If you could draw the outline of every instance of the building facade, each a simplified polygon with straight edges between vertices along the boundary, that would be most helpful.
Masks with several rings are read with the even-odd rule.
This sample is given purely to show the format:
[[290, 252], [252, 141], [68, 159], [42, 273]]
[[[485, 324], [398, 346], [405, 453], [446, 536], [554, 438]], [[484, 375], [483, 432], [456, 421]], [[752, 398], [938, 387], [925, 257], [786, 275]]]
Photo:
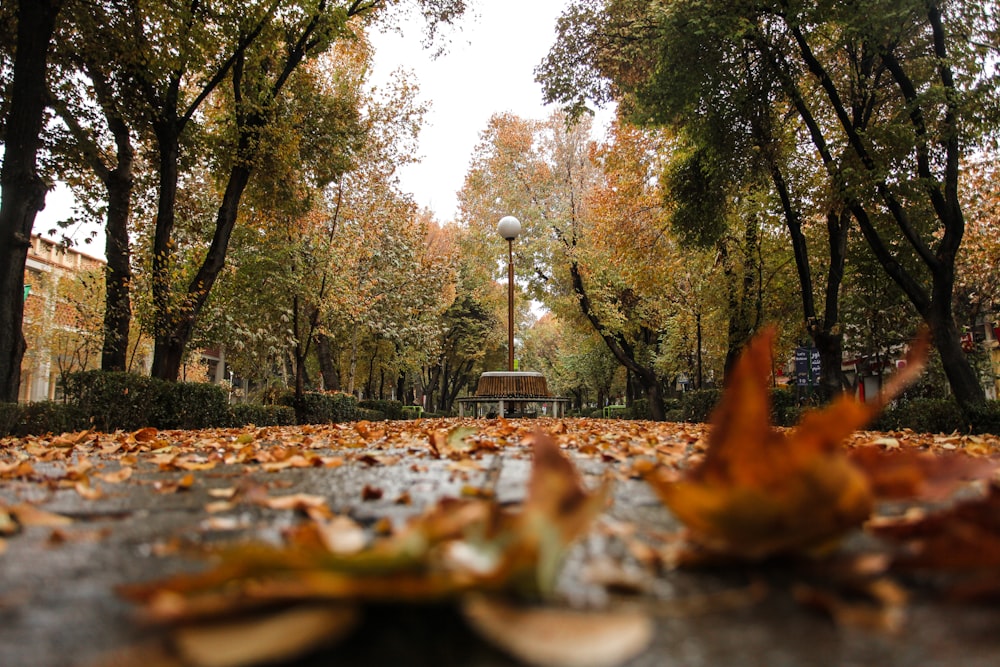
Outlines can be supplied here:
[[61, 394], [61, 376], [65, 373], [99, 367], [103, 308], [103, 261], [44, 237], [33, 235], [26, 261], [25, 278], [25, 304], [23, 330], [27, 346], [21, 369], [19, 400], [23, 402], [58, 399]]

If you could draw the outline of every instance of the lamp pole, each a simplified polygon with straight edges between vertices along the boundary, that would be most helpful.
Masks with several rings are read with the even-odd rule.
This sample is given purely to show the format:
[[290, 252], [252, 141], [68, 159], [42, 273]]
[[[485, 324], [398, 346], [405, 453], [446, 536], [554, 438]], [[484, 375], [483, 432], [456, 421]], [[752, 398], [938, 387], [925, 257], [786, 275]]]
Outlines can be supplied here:
[[497, 229], [499, 233], [508, 243], [508, 371], [514, 371], [514, 285], [513, 242], [520, 232], [521, 228], [519, 220], [512, 216], [505, 216], [499, 221]]

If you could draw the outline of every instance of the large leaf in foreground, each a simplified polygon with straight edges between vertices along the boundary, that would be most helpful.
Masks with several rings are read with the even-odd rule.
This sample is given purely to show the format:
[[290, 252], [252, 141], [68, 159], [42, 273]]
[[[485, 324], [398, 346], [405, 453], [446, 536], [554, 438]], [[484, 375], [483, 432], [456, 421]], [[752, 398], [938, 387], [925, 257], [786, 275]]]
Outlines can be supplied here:
[[[363, 603], [416, 603], [465, 598], [468, 593], [527, 595], [535, 600], [553, 590], [560, 562], [570, 544], [585, 532], [607, 503], [607, 483], [596, 494], [585, 491], [575, 468], [549, 436], [537, 432], [530, 437], [534, 460], [526, 496], [519, 512], [507, 510], [495, 502], [479, 499], [445, 499], [400, 531], [358, 546], [358, 526], [345, 517], [308, 523], [292, 533], [284, 546], [246, 545], [225, 552], [216, 566], [206, 572], [122, 588], [123, 594], [142, 605], [148, 619], [179, 624], [172, 634], [173, 652], [189, 664], [216, 667], [236, 667], [292, 657], [346, 635], [358, 620], [357, 612]], [[513, 654], [532, 663], [585, 667], [617, 664], [642, 650], [651, 638], [651, 623], [644, 614], [608, 614], [598, 617], [534, 607], [520, 608], [478, 598], [467, 600], [467, 617], [472, 627]], [[536, 624], [543, 618], [548, 640], [540, 643], [531, 634], [503, 632], [499, 625]], [[607, 642], [593, 635], [593, 627], [613, 621], [619, 641]], [[583, 638], [607, 645], [602, 652], [580, 649]]]
[[845, 456], [841, 441], [873, 418], [889, 398], [920, 371], [927, 343], [917, 342], [907, 365], [875, 403], [863, 404], [845, 395], [821, 411], [808, 412], [790, 434], [775, 429], [770, 422], [770, 385], [774, 331], [770, 329], [753, 338], [734, 367], [713, 418], [706, 455], [701, 464], [679, 479], [661, 468], [647, 478], [663, 501], [689, 530], [691, 541], [708, 550], [740, 558], [757, 559], [780, 553], [817, 549], [829, 544], [848, 530], [859, 526], [871, 513], [873, 500], [866, 477]]

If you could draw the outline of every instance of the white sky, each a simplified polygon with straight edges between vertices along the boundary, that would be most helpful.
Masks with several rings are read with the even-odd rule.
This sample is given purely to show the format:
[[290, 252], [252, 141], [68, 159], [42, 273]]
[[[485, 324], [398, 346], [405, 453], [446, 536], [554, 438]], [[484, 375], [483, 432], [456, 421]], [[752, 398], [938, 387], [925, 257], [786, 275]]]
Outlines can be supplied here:
[[[555, 38], [555, 22], [570, 0], [470, 0], [471, 10], [450, 33], [451, 41], [446, 52], [434, 60], [431, 52], [422, 48], [423, 27], [418, 19], [404, 29], [404, 35], [388, 32], [374, 36], [375, 53], [372, 80], [373, 85], [385, 83], [394, 71], [401, 67], [412, 71], [420, 90], [420, 98], [432, 103], [420, 139], [421, 163], [402, 168], [400, 175], [402, 189], [413, 194], [418, 205], [430, 208], [441, 222], [453, 221], [456, 211], [456, 193], [461, 188], [472, 152], [491, 115], [508, 111], [526, 118], [545, 118], [554, 108], [543, 106], [541, 88], [534, 80], [534, 70], [547, 53]], [[35, 231], [45, 234], [59, 219], [69, 217], [73, 197], [63, 188], [58, 188], [47, 197], [47, 206], [36, 218]], [[88, 246], [82, 246], [89, 230], [64, 231], [76, 238], [82, 251], [103, 257], [103, 236]]]
[[421, 49], [419, 30], [407, 30], [405, 35], [386, 33], [374, 37], [375, 52], [373, 82], [385, 81], [398, 66], [412, 70], [419, 86], [421, 98], [430, 101], [431, 109], [420, 139], [422, 160], [420, 164], [404, 168], [400, 173], [403, 189], [413, 193], [419, 205], [430, 208], [441, 222], [453, 220], [456, 210], [456, 192], [461, 188], [472, 152], [492, 114], [508, 111], [525, 118], [545, 118], [554, 108], [543, 106], [541, 88], [534, 80], [534, 69], [545, 56], [555, 39], [555, 22], [569, 0], [472, 0], [473, 12], [462, 19], [445, 54], [433, 60], [431, 52]]

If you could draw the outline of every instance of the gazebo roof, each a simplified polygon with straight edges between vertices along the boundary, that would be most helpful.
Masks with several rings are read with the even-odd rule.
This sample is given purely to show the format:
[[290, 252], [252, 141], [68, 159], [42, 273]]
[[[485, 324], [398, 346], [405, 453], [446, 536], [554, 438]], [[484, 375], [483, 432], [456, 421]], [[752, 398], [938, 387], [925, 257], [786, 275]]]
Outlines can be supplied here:
[[540, 372], [516, 371], [494, 371], [481, 374], [477, 387], [476, 397], [481, 398], [491, 397], [500, 398], [529, 398], [548, 397], [552, 396], [547, 387], [545, 378]]

